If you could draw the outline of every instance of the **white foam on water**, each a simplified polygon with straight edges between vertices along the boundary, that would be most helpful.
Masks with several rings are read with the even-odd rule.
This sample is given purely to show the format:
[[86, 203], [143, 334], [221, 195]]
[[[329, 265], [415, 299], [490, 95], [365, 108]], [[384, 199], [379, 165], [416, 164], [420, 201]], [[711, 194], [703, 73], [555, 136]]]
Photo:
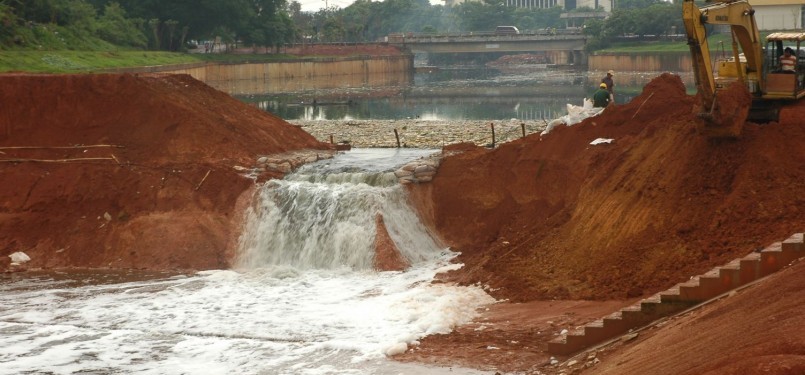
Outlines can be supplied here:
[[[330, 163], [334, 174], [354, 173], [359, 175], [314, 181], [300, 175], [268, 185], [254, 206], [241, 239], [242, 258], [238, 269], [206, 271], [187, 277], [111, 282], [99, 276], [74, 275], [80, 282], [44, 277], [0, 280], [0, 375], [28, 373], [77, 374], [306, 374], [483, 374], [475, 370], [456, 368], [443, 369], [395, 362], [387, 357], [404, 352], [427, 335], [447, 332], [474, 319], [479, 307], [495, 302], [481, 287], [431, 283], [436, 273], [461, 267], [450, 262], [456, 254], [437, 245], [406, 205], [402, 188], [382, 176], [407, 159], [398, 153], [387, 158], [394, 166], [348, 172], [337, 160]], [[402, 272], [375, 272], [371, 266], [374, 216], [382, 213], [392, 239], [413, 265]]]
[[436, 272], [447, 266], [452, 254], [445, 252], [440, 258], [404, 272], [385, 272], [337, 270], [297, 270], [287, 267], [269, 267], [246, 272], [208, 271], [186, 278], [67, 288], [48, 288], [46, 280], [35, 290], [9, 290], [14, 284], [3, 284], [0, 293], [0, 374], [18, 374], [27, 371], [61, 374], [92, 371], [155, 374], [354, 374], [381, 373], [388, 363], [387, 353], [393, 354], [429, 334], [450, 332], [453, 327], [471, 321], [478, 307], [495, 302], [481, 288], [429, 283]]

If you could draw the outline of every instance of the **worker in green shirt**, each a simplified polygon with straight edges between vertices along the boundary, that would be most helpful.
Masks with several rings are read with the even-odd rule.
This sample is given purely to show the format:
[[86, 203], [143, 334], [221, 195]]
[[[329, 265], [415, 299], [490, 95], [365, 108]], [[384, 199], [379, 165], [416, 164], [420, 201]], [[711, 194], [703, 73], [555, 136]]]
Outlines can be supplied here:
[[610, 100], [610, 95], [607, 89], [607, 85], [605, 83], [601, 83], [598, 90], [593, 94], [593, 106], [601, 108], [605, 107], [609, 104]]

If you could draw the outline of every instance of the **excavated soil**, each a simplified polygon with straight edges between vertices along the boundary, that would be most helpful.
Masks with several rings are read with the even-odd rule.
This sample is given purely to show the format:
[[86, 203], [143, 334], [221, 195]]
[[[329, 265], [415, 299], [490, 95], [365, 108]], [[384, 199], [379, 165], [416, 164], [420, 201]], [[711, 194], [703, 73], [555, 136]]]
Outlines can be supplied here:
[[[482, 283], [502, 302], [489, 307], [477, 322], [457, 329], [454, 334], [430, 336], [396, 359], [528, 373], [713, 374], [801, 374], [805, 358], [805, 329], [801, 307], [805, 301], [805, 270], [800, 263], [730, 297], [640, 334], [638, 339], [597, 352], [599, 363], [586, 369], [550, 365], [545, 345], [561, 329], [587, 323], [632, 302], [805, 229], [805, 101], [785, 108], [778, 123], [745, 125], [740, 139], [708, 139], [693, 113], [694, 101], [678, 77], [664, 73], [646, 86], [644, 92], [628, 104], [609, 107], [603, 114], [570, 127], [558, 127], [545, 136], [533, 135], [490, 150], [465, 144], [451, 147], [432, 183], [410, 186], [411, 198], [424, 220], [445, 243], [461, 253], [462, 270], [443, 275], [443, 282]], [[258, 156], [308, 148], [328, 148], [300, 129], [185, 76], [79, 75], [60, 76], [0, 75], [0, 169], [5, 183], [0, 192], [0, 258], [19, 250], [31, 255], [31, 268], [86, 267], [169, 269], [199, 269], [228, 267], [239, 228], [239, 212], [255, 183], [233, 167], [253, 165]], [[746, 99], [738, 85], [724, 98]], [[613, 139], [611, 143], [589, 144], [597, 138]]]
[[[484, 331], [464, 327], [455, 335], [429, 337], [399, 359], [448, 363], [456, 353], [475, 366], [511, 371], [567, 371], [547, 365], [546, 346], [561, 328], [572, 328], [614, 312], [638, 298], [651, 295], [805, 229], [805, 101], [784, 108], [779, 123], [745, 125], [740, 139], [713, 139], [700, 134], [706, 129], [692, 111], [696, 99], [686, 94], [680, 77], [664, 73], [645, 86], [643, 93], [628, 104], [608, 107], [603, 113], [574, 126], [557, 128], [545, 136], [534, 135], [491, 150], [464, 145], [455, 148], [460, 154], [444, 159], [432, 184], [413, 186], [410, 191], [423, 216], [447, 244], [463, 254], [457, 259], [467, 266], [442, 278], [446, 281], [487, 284], [495, 297], [517, 303], [495, 306], [484, 318], [496, 323]], [[744, 314], [732, 321], [722, 318], [701, 340], [720, 340], [721, 331], [740, 330], [743, 325], [763, 324], [764, 329], [782, 334], [788, 344], [771, 352], [748, 336], [737, 350], [747, 355], [743, 369], [775, 360], [762, 355], [791, 355], [801, 367], [805, 362], [802, 319], [755, 322]], [[673, 347], [680, 352], [697, 350], [695, 358], [711, 362], [725, 355], [723, 346], [710, 349], [704, 344], [691, 347]], [[768, 291], [782, 299], [803, 301], [803, 277], [797, 277], [788, 292]], [[745, 102], [747, 93], [742, 86], [733, 86], [722, 97], [722, 106]], [[577, 307], [557, 309], [544, 305], [546, 300], [586, 300]], [[754, 300], [746, 298], [746, 305], [732, 304], [718, 314], [735, 316], [734, 312], [755, 309]], [[663, 373], [685, 373], [687, 362], [669, 363]], [[611, 373], [658, 373], [649, 359], [640, 370]], [[776, 315], [800, 314], [786, 301]], [[612, 143], [590, 144], [597, 138], [612, 139]], [[634, 355], [652, 358], [653, 348]]]
[[[130, 75], [1, 75], [0, 82], [0, 170], [4, 183], [0, 193], [0, 255], [5, 261], [12, 252], [23, 251], [31, 257], [29, 268], [92, 267], [158, 269], [204, 269], [228, 267], [239, 229], [239, 199], [256, 184], [244, 176], [234, 167], [252, 167], [258, 157], [306, 148], [327, 149], [332, 146], [318, 142], [309, 134], [277, 117], [247, 105], [188, 76], [149, 77]], [[278, 177], [282, 174], [266, 172], [261, 178]]]
[[[652, 294], [691, 276], [802, 231], [805, 214], [805, 146], [805, 102], [787, 108], [783, 116], [793, 121], [762, 125], [746, 124], [739, 139], [710, 139], [698, 134], [699, 124], [691, 109], [694, 99], [686, 94], [679, 76], [664, 74], [646, 85], [644, 92], [628, 104], [607, 108], [603, 114], [570, 127], [561, 127], [542, 137], [536, 134], [492, 150], [474, 148], [444, 160], [433, 183], [412, 187], [411, 193], [444, 241], [460, 252], [469, 269], [447, 276], [449, 280], [486, 283], [496, 289], [496, 296], [520, 302], [541, 299], [624, 299]], [[597, 138], [612, 139], [611, 143], [590, 145]]]

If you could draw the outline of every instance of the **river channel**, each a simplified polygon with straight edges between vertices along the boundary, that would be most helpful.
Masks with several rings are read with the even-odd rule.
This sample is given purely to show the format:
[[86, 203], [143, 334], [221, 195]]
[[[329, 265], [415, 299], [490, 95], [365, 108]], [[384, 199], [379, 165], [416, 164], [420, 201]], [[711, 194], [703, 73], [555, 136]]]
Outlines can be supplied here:
[[[392, 172], [408, 162], [430, 154], [434, 150], [391, 148], [340, 153], [333, 159], [306, 165], [285, 178], [259, 186], [259, 194], [245, 218], [235, 270], [209, 270], [192, 274], [142, 273], [126, 271], [63, 271], [11, 274], [0, 276], [0, 362], [0, 375], [33, 374], [195, 374], [365, 375], [427, 374], [492, 375], [499, 371], [395, 362], [391, 357], [416, 347], [423, 337], [445, 333], [476, 318], [479, 309], [496, 301], [479, 286], [462, 286], [432, 282], [436, 274], [463, 267], [451, 261], [457, 254], [439, 245], [408, 205], [405, 191]], [[600, 74], [546, 69], [503, 71], [482, 69], [448, 69], [416, 75], [403, 83], [395, 77], [376, 77], [344, 85], [297, 83], [298, 87], [266, 85], [264, 94], [254, 94], [254, 82], [227, 82], [225, 91], [289, 120], [312, 119], [372, 119], [427, 118], [445, 120], [512, 119], [539, 119], [563, 116], [566, 104], [580, 104], [596, 87]], [[411, 265], [406, 271], [376, 272], [371, 267], [376, 213], [381, 211], [390, 237]], [[616, 74], [619, 104], [632, 99], [657, 73]], [[251, 94], [243, 95], [239, 85], [249, 85]]]
[[[342, 77], [321, 81], [297, 79], [292, 82], [264, 82], [262, 90], [258, 81], [243, 82], [209, 83], [214, 87], [227, 92], [240, 99], [288, 120], [386, 120], [415, 119], [448, 121], [455, 120], [549, 120], [566, 115], [567, 104], [582, 105], [585, 97], [591, 97], [604, 74], [600, 72], [525, 67], [507, 70], [482, 67], [463, 67], [439, 68], [431, 72], [418, 72], [406, 79], [385, 76], [346, 79]], [[616, 103], [623, 104], [641, 93], [644, 85], [663, 72], [615, 72]], [[681, 71], [680, 76], [691, 94], [695, 91], [692, 74]]]

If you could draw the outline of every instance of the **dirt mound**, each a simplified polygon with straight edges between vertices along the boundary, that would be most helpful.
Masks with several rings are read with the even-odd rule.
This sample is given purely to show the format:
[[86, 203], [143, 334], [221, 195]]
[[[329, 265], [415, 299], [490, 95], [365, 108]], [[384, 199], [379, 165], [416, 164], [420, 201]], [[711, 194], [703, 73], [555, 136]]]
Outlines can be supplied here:
[[[779, 123], [765, 125], [745, 124], [742, 137], [734, 140], [715, 140], [699, 135], [700, 123], [692, 111], [694, 98], [685, 94], [684, 85], [677, 75], [663, 74], [648, 84], [642, 93], [628, 104], [610, 107], [603, 114], [571, 127], [560, 127], [543, 137], [533, 135], [492, 150], [477, 149], [444, 159], [432, 184], [413, 186], [411, 192], [423, 215], [450, 246], [463, 253], [458, 260], [467, 266], [445, 277], [454, 281], [489, 284], [497, 297], [520, 301], [543, 299], [624, 299], [652, 294], [737, 257], [803, 230], [805, 211], [805, 147], [800, 146], [805, 133], [805, 102], [787, 108]], [[589, 144], [597, 138], [612, 139], [612, 143]]]
[[[488, 285], [493, 296], [511, 301], [490, 306], [477, 321], [450, 334], [430, 336], [396, 359], [446, 365], [460, 364], [489, 370], [534, 374], [598, 373], [629, 374], [795, 374], [803, 369], [803, 326], [799, 311], [803, 298], [802, 262], [727, 298], [640, 333], [637, 339], [582, 356], [575, 366], [552, 364], [546, 345], [561, 329], [576, 327], [608, 315], [646, 295], [659, 291], [805, 229], [805, 147], [800, 146], [805, 132], [805, 100], [782, 110], [779, 123], [764, 125], [746, 124], [739, 140], [712, 140], [700, 134], [706, 130], [694, 112], [695, 98], [686, 95], [680, 78], [665, 73], [648, 84], [642, 93], [628, 104], [606, 108], [604, 113], [573, 126], [557, 128], [542, 138], [536, 135], [489, 150], [476, 147], [455, 147], [451, 152], [464, 151], [444, 159], [432, 183], [409, 186], [411, 195], [424, 218], [460, 256], [466, 267], [443, 276], [447, 280]], [[612, 143], [589, 144], [599, 138], [612, 139]], [[723, 95], [741, 101], [741, 95]]]
[[[188, 76], [147, 77], [123, 74], [116, 75], [0, 75], [0, 160], [0, 170], [7, 184], [0, 192], [0, 257], [21, 250], [31, 256], [30, 267], [60, 267], [65, 266], [168, 269], [183, 268], [219, 268], [228, 266], [227, 251], [233, 248], [239, 218], [235, 214], [239, 197], [255, 184], [234, 168], [255, 166], [257, 157], [308, 148], [330, 148], [305, 132], [275, 116], [236, 100]], [[262, 178], [280, 175], [267, 173]]]

